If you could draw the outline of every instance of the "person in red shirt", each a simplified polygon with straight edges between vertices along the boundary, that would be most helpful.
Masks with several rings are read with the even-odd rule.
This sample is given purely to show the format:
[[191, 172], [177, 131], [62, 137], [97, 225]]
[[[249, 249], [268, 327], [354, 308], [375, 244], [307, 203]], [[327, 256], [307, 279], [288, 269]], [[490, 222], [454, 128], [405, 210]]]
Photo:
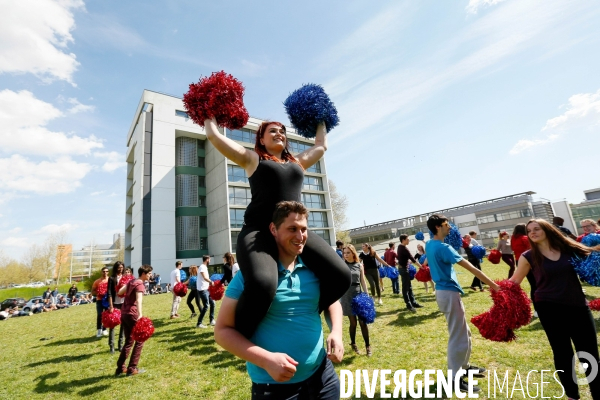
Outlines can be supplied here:
[[109, 332], [102, 326], [101, 316], [102, 312], [107, 309], [102, 305], [102, 300], [108, 289], [109, 271], [108, 267], [104, 267], [102, 270], [102, 277], [96, 280], [92, 285], [91, 294], [96, 297], [96, 313], [97, 311], [96, 326], [97, 332], [96, 337], [108, 336]]
[[[391, 267], [395, 268], [397, 256], [397, 254], [395, 251], [395, 245], [392, 241], [390, 244], [389, 242], [389, 248], [385, 252], [383, 258], [386, 263]], [[396, 279], [391, 279], [393, 292], [395, 294], [400, 294], [399, 283], [399, 278], [394, 278]]]
[[[117, 362], [117, 367], [115, 375], [119, 376], [125, 372], [128, 376], [136, 375], [145, 371], [137, 369], [144, 342], [135, 342], [131, 336], [132, 331], [136, 323], [142, 316], [142, 302], [145, 291], [145, 282], [147, 282], [153, 269], [150, 265], [144, 264], [138, 270], [138, 274], [139, 278], [131, 281], [119, 290], [118, 295], [125, 296], [125, 299], [121, 309], [121, 323], [126, 340]], [[133, 349], [128, 367], [125, 367], [125, 363], [133, 346]]]

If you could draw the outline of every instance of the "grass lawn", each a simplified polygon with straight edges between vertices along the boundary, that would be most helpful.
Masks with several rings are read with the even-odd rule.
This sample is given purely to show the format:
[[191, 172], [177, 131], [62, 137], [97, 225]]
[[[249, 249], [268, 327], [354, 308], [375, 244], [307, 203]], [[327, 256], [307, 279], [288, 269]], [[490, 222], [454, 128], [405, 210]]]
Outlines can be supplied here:
[[[214, 344], [212, 327], [197, 330], [186, 305], [182, 301], [179, 320], [168, 320], [172, 295], [165, 294], [144, 297], [144, 314], [153, 319], [156, 329], [154, 336], [145, 344], [139, 367], [148, 370], [145, 374], [128, 378], [113, 378], [118, 354], [110, 355], [106, 338], [95, 338], [95, 306], [83, 305], [64, 310], [0, 321], [0, 356], [4, 372], [0, 393], [0, 399], [43, 399], [66, 398], [115, 399], [165, 399], [191, 397], [198, 399], [248, 399], [250, 384], [243, 362]], [[425, 293], [422, 282], [412, 281], [416, 297], [424, 307], [415, 314], [406, 311], [401, 297], [392, 295], [390, 281], [385, 278], [384, 305], [379, 307], [376, 322], [370, 326], [371, 341], [374, 351], [373, 357], [367, 359], [359, 329], [357, 341], [363, 355], [354, 355], [350, 349], [346, 317], [344, 321], [344, 339], [346, 354], [342, 363], [335, 370], [346, 369], [352, 370], [399, 369], [446, 369], [446, 350], [447, 334], [445, 320], [436, 305], [434, 295]], [[539, 322], [535, 318], [530, 325], [517, 331], [518, 339], [511, 343], [494, 343], [482, 338], [476, 328], [471, 325], [473, 336], [472, 363], [495, 371], [502, 376], [508, 371], [511, 389], [518, 369], [524, 388], [529, 370], [553, 369], [552, 352]], [[488, 293], [473, 293], [467, 289], [463, 298], [468, 318], [487, 310], [492, 304]], [[494, 279], [506, 278], [508, 268], [503, 264], [495, 266], [486, 262], [482, 269]], [[551, 376], [545, 376], [544, 397], [561, 395], [561, 389]], [[529, 386], [531, 396], [535, 398], [540, 379], [539, 373], [531, 375]], [[460, 284], [466, 289], [470, 284], [472, 276], [458, 267]], [[600, 289], [585, 285], [588, 298], [600, 297]], [[488, 380], [478, 379], [483, 391], [480, 398], [487, 398]], [[513, 398], [527, 398], [527, 392], [516, 391]], [[289, 336], [292, 347], [296, 332], [281, 332]], [[582, 398], [591, 398], [586, 386], [581, 391]], [[498, 392], [495, 398], [507, 398]], [[529, 290], [526, 280], [522, 288]], [[362, 398], [366, 398], [363, 386]]]

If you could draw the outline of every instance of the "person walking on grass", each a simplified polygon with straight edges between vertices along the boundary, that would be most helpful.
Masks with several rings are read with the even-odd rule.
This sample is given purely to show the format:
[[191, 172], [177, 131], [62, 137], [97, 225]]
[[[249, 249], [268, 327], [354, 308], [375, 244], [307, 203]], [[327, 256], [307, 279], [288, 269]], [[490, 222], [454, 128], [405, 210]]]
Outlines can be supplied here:
[[416, 308], [422, 308], [423, 306], [416, 302], [413, 292], [408, 267], [409, 260], [420, 268], [421, 264], [411, 255], [407, 247], [409, 243], [408, 235], [404, 234], [400, 234], [400, 242], [398, 249], [399, 270], [402, 283], [402, 292], [404, 301], [408, 310], [412, 312], [416, 312]]
[[[393, 268], [396, 268], [396, 264], [398, 257], [397, 253], [395, 251], [395, 245], [392, 241], [386, 251], [385, 251], [383, 259]], [[399, 284], [399, 280], [397, 276], [396, 278], [390, 278], [392, 283], [392, 290], [394, 294], [400, 294]]]
[[369, 244], [365, 243], [361, 246], [363, 251], [358, 255], [363, 264], [365, 275], [369, 284], [371, 295], [373, 298], [377, 293], [377, 304], [382, 305], [383, 303], [381, 299], [380, 277], [377, 264], [377, 261], [384, 265], [389, 266], [385, 261], [380, 258], [372, 247]]
[[[181, 274], [182, 262], [177, 260], [175, 269], [170, 273], [171, 289], [177, 284], [181, 282]], [[181, 297], [177, 296], [173, 291], [173, 297], [170, 318], [171, 319], [179, 318], [178, 309], [179, 311], [179, 306], [181, 301]]]
[[201, 309], [200, 305], [199, 296], [197, 288], [198, 274], [198, 267], [195, 265], [191, 265], [189, 271], [189, 276], [188, 280], [184, 283], [188, 288], [187, 305], [190, 309], [191, 313], [190, 319], [197, 316], [193, 304], [194, 300], [199, 311]]
[[[136, 322], [143, 317], [142, 306], [145, 289], [144, 283], [148, 281], [153, 268], [149, 265], [142, 265], [138, 270], [139, 279], [135, 279], [129, 282], [119, 290], [118, 294], [126, 297], [120, 312], [122, 313], [121, 322], [126, 340], [119, 357], [117, 361], [117, 366], [115, 376], [121, 376], [123, 373], [130, 377], [146, 371], [138, 369], [139, 362], [144, 342], [135, 342], [131, 335]], [[125, 363], [131, 351], [131, 357], [126, 368]]]
[[[436, 301], [440, 310], [444, 315], [447, 322], [447, 327], [449, 335], [447, 351], [448, 370], [454, 380], [455, 374], [465, 371], [473, 370], [476, 376], [482, 376], [486, 369], [470, 364], [471, 346], [471, 333], [465, 315], [465, 309], [460, 296], [464, 293], [458, 281], [453, 264], [458, 264], [487, 284], [494, 290], [499, 290], [499, 286], [482, 272], [461, 256], [449, 245], [444, 243], [444, 239], [449, 233], [451, 228], [446, 217], [442, 215], [435, 214], [429, 217], [427, 224], [430, 231], [434, 233], [434, 238], [426, 243], [426, 252], [431, 274], [436, 286]], [[457, 386], [462, 391], [468, 390], [468, 383], [463, 376]], [[480, 388], [474, 385], [473, 392], [479, 392]]]
[[[109, 312], [113, 312], [115, 308], [120, 310], [122, 306], [124, 299], [117, 295], [117, 287], [124, 273], [124, 264], [120, 260], [114, 263], [111, 275], [109, 278], [107, 291], [109, 303]], [[109, 347], [111, 354], [114, 354], [114, 327], [109, 330]], [[119, 325], [118, 351], [121, 351], [124, 340], [123, 326]]]
[[106, 310], [102, 304], [102, 300], [105, 294], [99, 292], [100, 285], [104, 285], [108, 286], [109, 269], [107, 267], [103, 267], [101, 271], [102, 277], [98, 279], [94, 282], [92, 286], [91, 295], [96, 296], [96, 326], [97, 332], [96, 337], [106, 336], [110, 333], [102, 326], [101, 316], [102, 312]]
[[[417, 244], [417, 251], [413, 257], [421, 263], [421, 257], [425, 254], [425, 250], [422, 244], [418, 243], [420, 244]], [[432, 294], [435, 294], [435, 285], [433, 281], [434, 280], [431, 280], [427, 282], [423, 282], [425, 290], [425, 291], [428, 295], [429, 291], [429, 285], [431, 286], [432, 290]], [[428, 268], [428, 264], [426, 258], [425, 259], [422, 264], [422, 266], [427, 266]]]
[[[476, 242], [470, 235], [463, 235], [463, 248], [467, 256], [468, 262], [472, 264], [476, 268], [481, 271], [481, 264], [479, 259], [472, 253], [472, 249]], [[476, 292], [478, 287], [481, 292], [485, 292], [485, 290], [480, 279], [475, 275], [471, 284], [470, 289]]]
[[197, 285], [198, 289], [198, 296], [202, 302], [202, 306], [197, 323], [197, 328], [207, 328], [207, 326], [203, 324], [203, 319], [210, 305], [209, 319], [211, 327], [215, 325], [214, 313], [215, 307], [215, 302], [209, 295], [209, 287], [213, 285], [213, 283], [210, 279], [208, 273], [208, 266], [211, 260], [210, 256], [204, 254], [203, 258], [203, 262], [200, 266], [200, 272]]
[[515, 270], [515, 262], [509, 234], [505, 231], [499, 233], [499, 240], [497, 250], [501, 252], [502, 256], [502, 260], [509, 266], [508, 278], [510, 279], [513, 275]]

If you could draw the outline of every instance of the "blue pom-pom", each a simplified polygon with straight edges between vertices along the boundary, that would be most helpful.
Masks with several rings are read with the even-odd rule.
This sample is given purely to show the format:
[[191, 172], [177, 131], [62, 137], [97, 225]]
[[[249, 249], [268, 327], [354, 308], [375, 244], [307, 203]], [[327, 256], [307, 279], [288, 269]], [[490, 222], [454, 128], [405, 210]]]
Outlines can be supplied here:
[[397, 268], [389, 266], [390, 267], [385, 267], [385, 269], [386, 277], [392, 279], [397, 279], [399, 275], [399, 272]]
[[339, 120], [336, 109], [333, 103], [320, 85], [312, 84], [305, 84], [300, 88], [291, 93], [284, 102], [285, 109], [293, 126], [296, 128], [299, 134], [307, 138], [315, 138], [318, 124], [324, 122], [328, 133], [339, 124]]
[[422, 266], [425, 261], [426, 261], [427, 257], [424, 253], [419, 259], [419, 262]]
[[448, 244], [452, 247], [457, 251], [459, 251], [463, 244], [461, 234], [457, 226], [453, 224], [450, 224], [451, 228], [449, 232], [449, 233], [444, 240], [444, 243]]
[[417, 271], [413, 264], [409, 265], [408, 270], [409, 276], [412, 281], [414, 279], [417, 272]]
[[181, 282], [183, 282], [187, 279], [187, 275], [185, 271], [182, 268], [180, 271], [180, 276]]
[[106, 294], [102, 299], [102, 306], [107, 309], [110, 307], [110, 303], [108, 298], [108, 294]]
[[419, 232], [415, 235], [415, 239], [418, 240], [422, 241], [424, 240], [424, 236], [423, 232]]
[[430, 240], [434, 239], [434, 234], [433, 232], [429, 230], [429, 232]]
[[373, 323], [375, 319], [375, 304], [372, 298], [367, 294], [363, 292], [355, 296], [352, 300], [351, 306], [353, 314], [357, 316], [368, 324]]
[[585, 245], [585, 246], [592, 247], [599, 245], [600, 245], [600, 234], [595, 233], [591, 233], [582, 238], [581, 243]]
[[379, 275], [381, 278], [385, 278], [387, 277], [385, 268], [382, 266], [381, 265], [378, 269], [379, 273]]
[[479, 245], [477, 246], [473, 246], [471, 250], [472, 250], [473, 257], [474, 255], [477, 259], [481, 259], [486, 255], [486, 251], [485, 247]]
[[571, 259], [575, 271], [579, 276], [583, 280], [593, 286], [600, 286], [600, 251], [592, 251], [589, 256], [583, 258], [576, 256]]
[[214, 282], [218, 280], [220, 281], [223, 277], [223, 274], [219, 274], [217, 273], [210, 276], [209, 279]]

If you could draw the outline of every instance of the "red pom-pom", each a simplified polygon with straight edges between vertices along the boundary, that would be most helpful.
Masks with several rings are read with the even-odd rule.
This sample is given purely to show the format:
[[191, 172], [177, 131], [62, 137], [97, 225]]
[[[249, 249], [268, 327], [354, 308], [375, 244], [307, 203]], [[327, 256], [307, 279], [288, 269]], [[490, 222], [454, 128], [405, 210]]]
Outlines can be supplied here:
[[496, 281], [502, 290], [496, 291], [492, 291], [491, 296], [493, 300], [494, 304], [489, 311], [474, 317], [470, 320], [479, 330], [483, 337], [496, 341], [508, 341], [516, 339], [513, 330], [526, 325], [530, 322], [532, 316], [531, 309], [531, 303], [529, 298], [519, 285], [509, 280]]
[[493, 264], [499, 264], [501, 259], [502, 254], [499, 250], [495, 249], [493, 250], [491, 250], [488, 256], [488, 260]]
[[174, 292], [176, 296], [182, 297], [186, 295], [187, 291], [187, 286], [180, 282], [173, 287], [173, 292]]
[[154, 327], [152, 321], [146, 317], [141, 317], [136, 323], [133, 329], [131, 334], [131, 338], [137, 342], [144, 342], [152, 336], [154, 332]]
[[97, 292], [98, 296], [104, 296], [107, 292], [108, 286], [108, 282], [101, 282], [97, 287]]
[[223, 297], [225, 289], [223, 284], [222, 284], [220, 280], [216, 280], [214, 284], [209, 287], [209, 292], [210, 298], [216, 301], [221, 300]]
[[469, 243], [466, 243], [468, 242], [464, 239], [462, 239], [462, 247], [465, 249], [469, 247]]
[[432, 280], [430, 272], [430, 268], [426, 266], [422, 266], [418, 271], [415, 276], [416, 279], [421, 282], [428, 282]]
[[[125, 286], [131, 281], [135, 279], [133, 275], [125, 275], [121, 277], [117, 286], [117, 291], [118, 293], [120, 289]], [[125, 293], [124, 295], [119, 295], [119, 297], [123, 298], [125, 297]]]
[[200, 126], [204, 126], [204, 121], [213, 117], [217, 120], [217, 125], [232, 129], [238, 129], [243, 127], [248, 121], [249, 115], [243, 103], [244, 87], [242, 83], [231, 75], [221, 71], [219, 72], [213, 72], [210, 77], [202, 77], [198, 83], [189, 84], [189, 90], [183, 97], [183, 103], [190, 118]]
[[108, 310], [103, 311], [101, 315], [102, 325], [106, 328], [112, 329], [119, 325], [121, 322], [121, 313], [119, 309], [113, 309], [112, 313]]
[[589, 302], [589, 308], [594, 311], [600, 311], [600, 299], [596, 299]]

